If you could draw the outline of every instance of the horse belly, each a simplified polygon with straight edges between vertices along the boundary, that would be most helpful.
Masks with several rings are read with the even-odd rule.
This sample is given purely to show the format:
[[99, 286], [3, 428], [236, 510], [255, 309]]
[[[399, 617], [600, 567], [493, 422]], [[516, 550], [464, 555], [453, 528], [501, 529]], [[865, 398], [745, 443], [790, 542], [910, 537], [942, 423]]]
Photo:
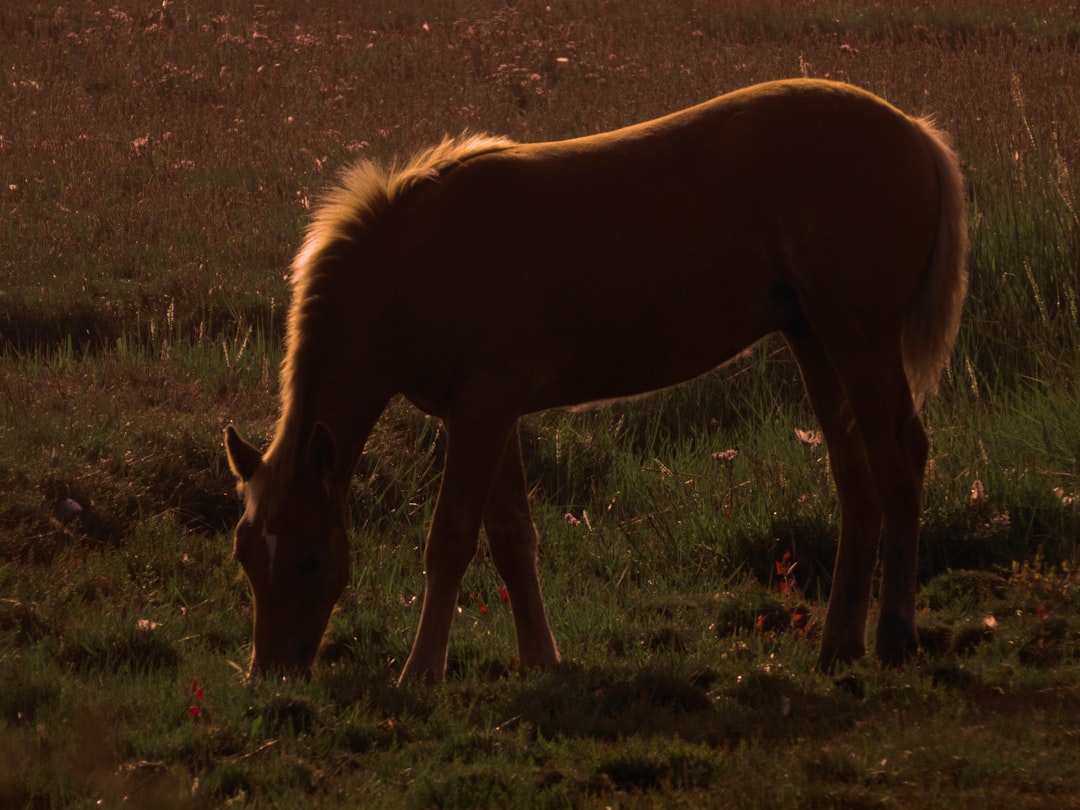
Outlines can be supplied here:
[[560, 317], [547, 334], [548, 348], [537, 353], [538, 365], [549, 370], [534, 397], [536, 409], [625, 398], [669, 387], [708, 373], [746, 351], [764, 337], [798, 321], [797, 303], [783, 285], [765, 283], [752, 285], [730, 285], [730, 295], [692, 294], [700, 285], [688, 285], [688, 290], [641, 296], [628, 306], [625, 296], [612, 305], [579, 311], [572, 325]]

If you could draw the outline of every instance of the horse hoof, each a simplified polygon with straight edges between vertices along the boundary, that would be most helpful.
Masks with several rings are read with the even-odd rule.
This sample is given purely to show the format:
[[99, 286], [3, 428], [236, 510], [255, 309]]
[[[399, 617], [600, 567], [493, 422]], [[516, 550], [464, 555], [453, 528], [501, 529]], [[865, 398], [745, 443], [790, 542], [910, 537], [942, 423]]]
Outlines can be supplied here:
[[904, 667], [916, 654], [919, 647], [917, 631], [913, 622], [906, 621], [897, 616], [882, 614], [878, 626], [876, 652], [878, 658], [883, 665], [891, 667]]
[[844, 649], [827, 649], [824, 645], [820, 652], [816, 667], [817, 672], [827, 675], [833, 675], [838, 665], [849, 663], [865, 656], [865, 647], [859, 644], [856, 648]]

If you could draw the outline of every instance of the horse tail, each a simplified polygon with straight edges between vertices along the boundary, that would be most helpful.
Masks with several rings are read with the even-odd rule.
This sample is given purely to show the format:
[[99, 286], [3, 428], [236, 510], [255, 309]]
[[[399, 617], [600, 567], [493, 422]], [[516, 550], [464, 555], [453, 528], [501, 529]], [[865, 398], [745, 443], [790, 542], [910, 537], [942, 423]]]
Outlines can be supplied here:
[[961, 313], [968, 286], [967, 257], [968, 245], [964, 185], [958, 158], [944, 134], [935, 128], [930, 120], [924, 119], [918, 122], [928, 145], [938, 178], [939, 215], [935, 245], [929, 260], [916, 286], [905, 317], [902, 342], [905, 369], [916, 409], [920, 408], [926, 396], [935, 392], [942, 372], [949, 360], [959, 329]]

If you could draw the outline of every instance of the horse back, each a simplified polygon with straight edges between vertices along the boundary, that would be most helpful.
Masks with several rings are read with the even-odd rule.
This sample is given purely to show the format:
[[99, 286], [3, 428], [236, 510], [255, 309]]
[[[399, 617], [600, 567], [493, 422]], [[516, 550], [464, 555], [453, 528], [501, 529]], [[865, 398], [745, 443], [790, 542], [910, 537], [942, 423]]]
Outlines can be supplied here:
[[428, 353], [424, 379], [444, 354], [485, 364], [522, 375], [531, 408], [568, 404], [658, 388], [709, 371], [771, 332], [811, 325], [822, 331], [844, 326], [851, 338], [875, 326], [867, 318], [901, 323], [903, 309], [934, 246], [938, 221], [936, 168], [919, 123], [867, 92], [831, 82], [789, 81], [755, 86], [652, 121], [570, 141], [515, 145], [469, 159], [409, 194], [383, 221], [370, 271], [385, 277], [381, 300]]

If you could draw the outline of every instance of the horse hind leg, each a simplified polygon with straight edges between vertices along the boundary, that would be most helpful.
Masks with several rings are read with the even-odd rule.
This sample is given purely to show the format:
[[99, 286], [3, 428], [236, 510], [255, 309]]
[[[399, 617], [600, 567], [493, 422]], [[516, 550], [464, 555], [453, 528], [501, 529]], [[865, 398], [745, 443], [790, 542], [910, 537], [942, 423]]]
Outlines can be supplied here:
[[543, 599], [537, 567], [538, 540], [529, 509], [527, 487], [522, 460], [519, 434], [515, 431], [507, 443], [495, 484], [485, 510], [483, 522], [493, 560], [500, 575], [507, 587], [517, 635], [519, 665], [524, 669], [550, 667], [560, 662], [560, 655], [549, 624]]
[[824, 434], [829, 451], [829, 459], [841, 509], [841, 528], [818, 664], [820, 671], [831, 672], [837, 663], [851, 661], [865, 654], [866, 628], [870, 604], [872, 580], [883, 524], [882, 509], [872, 481], [865, 446], [841, 380], [816, 337], [808, 332], [797, 335], [785, 335], [799, 365], [810, 401]]
[[870, 480], [876, 492], [883, 516], [881, 551], [882, 580], [879, 601], [879, 625], [877, 631], [877, 657], [887, 665], [900, 665], [907, 661], [918, 647], [915, 613], [918, 542], [922, 489], [929, 446], [927, 436], [915, 408], [903, 361], [898, 334], [894, 340], [881, 342], [877, 345], [847, 343], [829, 353], [844, 385], [865, 448]]

